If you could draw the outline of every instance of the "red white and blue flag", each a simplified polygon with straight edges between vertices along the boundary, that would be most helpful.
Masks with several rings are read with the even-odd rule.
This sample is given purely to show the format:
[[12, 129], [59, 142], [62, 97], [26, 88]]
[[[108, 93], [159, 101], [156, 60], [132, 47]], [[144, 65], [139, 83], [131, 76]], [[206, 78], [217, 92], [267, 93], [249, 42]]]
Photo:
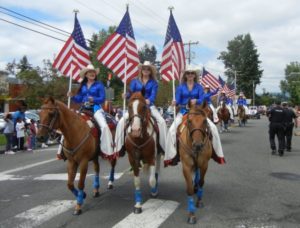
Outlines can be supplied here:
[[208, 85], [209, 85], [212, 90], [216, 90], [216, 89], [220, 88], [221, 85], [220, 84], [219, 80], [213, 75], [209, 72], [203, 67], [203, 69], [201, 83], [203, 86]]
[[234, 83], [233, 83], [229, 85], [220, 77], [222, 76], [219, 76], [219, 81], [222, 89], [226, 92], [227, 96], [234, 96], [235, 94], [235, 87]]
[[184, 48], [181, 36], [172, 13], [172, 11], [171, 11], [169, 20], [168, 25], [165, 41], [162, 55], [161, 68], [160, 70], [162, 78], [165, 81], [169, 81], [173, 79], [173, 72], [174, 74], [174, 79], [178, 79], [179, 81], [182, 72], [185, 68], [185, 57]]
[[90, 60], [89, 53], [81, 27], [77, 18], [77, 14], [75, 14], [75, 22], [73, 31], [71, 35], [68, 39], [59, 53], [54, 60], [53, 67], [57, 69], [64, 75], [69, 77], [70, 75], [75, 80], [79, 82], [82, 80], [79, 75], [81, 69], [85, 67], [92, 62]]
[[97, 57], [98, 61], [110, 69], [124, 82], [129, 80], [137, 76], [138, 72], [139, 58], [133, 30], [128, 10], [128, 8], [124, 16], [115, 32], [109, 37], [101, 47], [98, 52]]

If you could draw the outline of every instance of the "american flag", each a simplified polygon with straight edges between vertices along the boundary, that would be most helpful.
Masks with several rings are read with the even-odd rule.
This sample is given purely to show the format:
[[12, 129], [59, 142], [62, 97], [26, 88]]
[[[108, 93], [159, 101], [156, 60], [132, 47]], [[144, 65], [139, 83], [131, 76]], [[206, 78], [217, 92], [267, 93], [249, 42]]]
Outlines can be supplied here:
[[174, 71], [174, 79], [180, 79], [180, 75], [181, 73], [185, 68], [185, 57], [184, 48], [180, 33], [176, 24], [176, 23], [171, 10], [165, 41], [162, 55], [161, 70], [160, 70], [162, 77], [163, 81], [169, 81], [173, 79], [173, 69]]
[[220, 88], [220, 83], [218, 79], [213, 75], [206, 70], [205, 70], [204, 66], [203, 69], [201, 83], [203, 85], [208, 85], [212, 88], [211, 89], [215, 90], [219, 88]]
[[98, 52], [97, 57], [98, 61], [110, 69], [124, 82], [126, 76], [126, 82], [137, 75], [138, 71], [139, 59], [138, 52], [136, 44], [133, 30], [128, 10], [128, 8], [117, 29], [105, 42], [101, 47]]
[[222, 89], [226, 92], [227, 96], [234, 96], [235, 94], [235, 87], [234, 82], [230, 85], [227, 84], [221, 77], [220, 75], [219, 77], [219, 82], [221, 86]]
[[[82, 80], [79, 75], [81, 69], [85, 67], [92, 62], [90, 60], [88, 48], [85, 42], [85, 39], [78, 20], [77, 18], [77, 14], [75, 14], [75, 20], [74, 29], [71, 35], [66, 42], [56, 58], [54, 59], [53, 67], [57, 69], [66, 76], [70, 76], [71, 75], [73, 79], [79, 82]], [[71, 70], [73, 65], [73, 71]]]

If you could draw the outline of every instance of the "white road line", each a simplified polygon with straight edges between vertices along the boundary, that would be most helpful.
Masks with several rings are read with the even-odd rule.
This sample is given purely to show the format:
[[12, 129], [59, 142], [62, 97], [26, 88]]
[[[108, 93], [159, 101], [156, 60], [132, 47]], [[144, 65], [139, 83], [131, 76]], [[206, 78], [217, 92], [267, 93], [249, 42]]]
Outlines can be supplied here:
[[115, 225], [114, 224], [113, 228], [141, 228], [139, 227], [148, 228], [156, 228], [160, 226], [175, 210], [178, 207], [179, 203], [174, 201], [163, 200], [157, 199], [149, 199], [148, 201], [144, 203], [142, 207], [143, 211], [141, 214], [136, 214], [132, 213]]
[[32, 164], [28, 165], [13, 169], [5, 171], [0, 173], [0, 176], [3, 175], [9, 174], [15, 172], [21, 171], [27, 169], [37, 166], [45, 164], [53, 161], [57, 161], [57, 160], [55, 157], [54, 159], [50, 159], [45, 161], [39, 162]]
[[0, 227], [8, 227], [29, 228], [36, 227], [40, 225], [54, 217], [74, 207], [74, 201], [72, 200], [63, 200], [59, 201], [52, 201], [49, 203], [44, 205], [40, 205], [19, 214], [0, 223]]
[[[37, 177], [34, 178], [34, 180], [43, 180], [41, 181], [56, 180], [67, 181], [68, 179], [68, 174], [66, 173], [60, 173], [56, 174], [47, 174]], [[76, 175], [76, 179], [74, 179], [78, 181], [80, 176], [80, 173], [77, 173]], [[87, 174], [87, 177], [94, 175], [92, 174]]]

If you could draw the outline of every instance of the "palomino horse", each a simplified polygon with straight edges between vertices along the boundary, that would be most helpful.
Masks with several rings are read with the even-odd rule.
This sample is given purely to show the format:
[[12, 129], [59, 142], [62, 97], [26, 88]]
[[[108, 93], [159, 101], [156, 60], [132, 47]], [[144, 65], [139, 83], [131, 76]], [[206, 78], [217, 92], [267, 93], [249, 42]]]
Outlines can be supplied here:
[[240, 127], [245, 126], [247, 118], [247, 116], [245, 112], [245, 107], [244, 109], [243, 105], [238, 105], [237, 113], [238, 117], [239, 128]]
[[[86, 196], [84, 190], [89, 161], [93, 161], [95, 174], [93, 196], [95, 197], [99, 197], [99, 189], [100, 185], [99, 172], [100, 169], [99, 164], [98, 157], [100, 153], [99, 138], [99, 133], [95, 127], [91, 127], [92, 123], [88, 124], [88, 122], [82, 118], [82, 115], [70, 110], [65, 104], [52, 98], [47, 98], [41, 108], [39, 129], [37, 135], [38, 141], [44, 141], [47, 135], [59, 129], [64, 136], [63, 148], [64, 154], [67, 160], [67, 164], [68, 180], [67, 185], [69, 189], [75, 196], [77, 200], [77, 204], [75, 208], [74, 215], [78, 215], [81, 214], [81, 207]], [[74, 186], [74, 182], [78, 167], [80, 167], [80, 176], [78, 184], [78, 191]], [[111, 176], [115, 173], [113, 173], [115, 162], [114, 158], [111, 163], [112, 167]]]
[[[182, 163], [183, 173], [186, 183], [188, 199], [188, 223], [192, 224], [196, 224], [196, 219], [195, 215], [196, 207], [199, 207], [201, 203], [203, 192], [204, 179], [208, 166], [209, 159], [211, 158], [213, 150], [211, 140], [211, 136], [210, 129], [208, 125], [207, 116], [205, 110], [204, 112], [206, 103], [201, 106], [190, 106], [189, 112], [178, 129], [179, 138], [179, 142], [178, 146], [180, 157]], [[195, 204], [193, 194], [197, 192], [197, 200]]]
[[140, 173], [141, 162], [148, 165], [150, 171], [149, 182], [151, 189], [151, 196], [156, 197], [158, 193], [158, 177], [160, 166], [160, 156], [158, 156], [158, 152], [157, 147], [158, 142], [153, 120], [151, 119], [151, 115], [150, 110], [147, 106], [146, 102], [141, 92], [136, 92], [131, 95], [128, 106], [129, 118], [129, 122], [127, 130], [126, 128], [125, 146], [128, 156], [129, 162], [133, 170], [134, 175], [135, 195], [135, 200], [134, 213], [138, 214], [142, 212], [142, 198], [139, 171]]
[[223, 132], [223, 130], [228, 131], [228, 126], [230, 117], [230, 113], [227, 107], [226, 106], [225, 102], [221, 101], [220, 107], [221, 105], [220, 109], [219, 109], [217, 114], [219, 119], [220, 119], [220, 132]]

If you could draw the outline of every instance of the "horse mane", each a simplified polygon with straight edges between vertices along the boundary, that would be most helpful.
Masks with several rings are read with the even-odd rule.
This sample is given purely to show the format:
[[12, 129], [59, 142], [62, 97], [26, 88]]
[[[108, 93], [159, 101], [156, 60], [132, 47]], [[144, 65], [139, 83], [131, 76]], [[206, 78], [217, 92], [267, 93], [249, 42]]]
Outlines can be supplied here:
[[140, 92], [136, 92], [134, 93], [130, 96], [130, 100], [140, 99], [141, 100], [145, 101], [145, 99], [142, 93]]

